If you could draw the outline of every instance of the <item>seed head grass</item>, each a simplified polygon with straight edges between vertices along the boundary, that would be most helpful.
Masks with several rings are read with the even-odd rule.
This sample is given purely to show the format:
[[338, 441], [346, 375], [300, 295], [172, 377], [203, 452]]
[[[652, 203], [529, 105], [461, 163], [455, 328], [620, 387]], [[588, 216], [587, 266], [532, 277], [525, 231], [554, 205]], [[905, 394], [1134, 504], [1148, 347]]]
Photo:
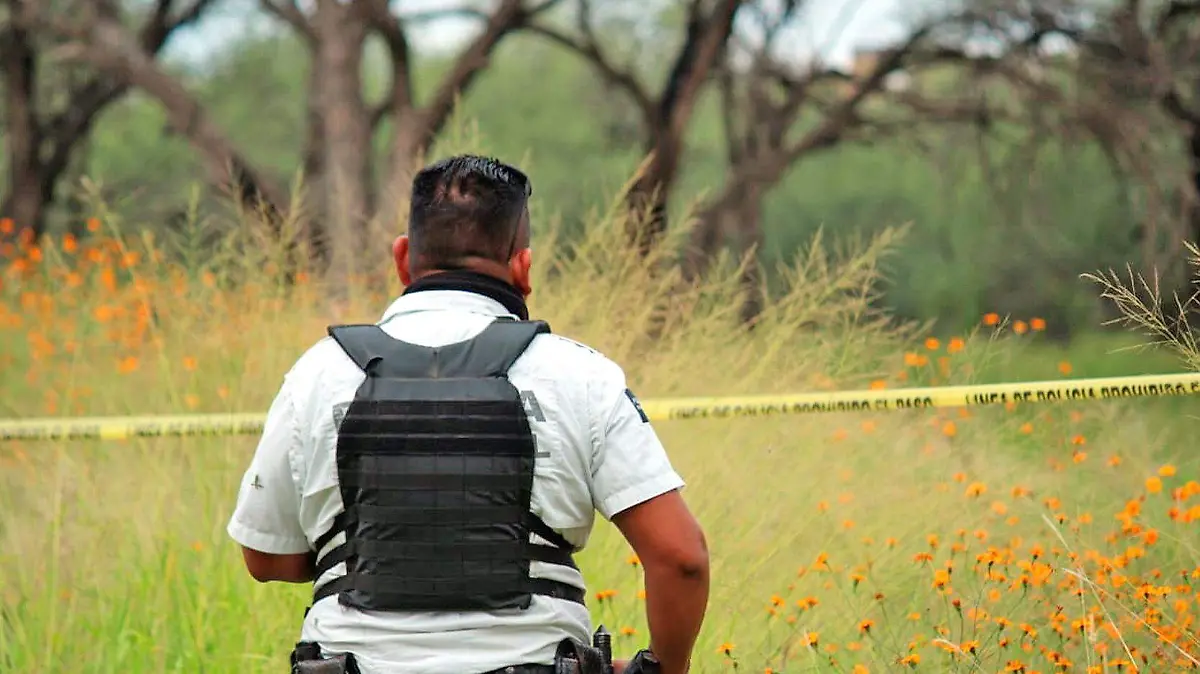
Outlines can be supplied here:
[[[686, 485], [685, 495], [709, 535], [713, 564], [710, 608], [694, 661], [697, 672], [883, 672], [887, 671], [1086, 672], [1176, 671], [1197, 666], [1196, 614], [1200, 607], [1200, 476], [1188, 432], [1147, 413], [1137, 400], [663, 422], [655, 425]], [[0, 444], [0, 672], [273, 672], [284, 667], [309, 597], [309, 586], [255, 583], [224, 530], [257, 438], [244, 436]], [[83, 236], [18, 242], [0, 264], [0, 417], [265, 411], [293, 361], [335, 322], [374, 321], [401, 289], [386, 264], [360, 278], [338, 279], [344, 298], [331, 304], [327, 287], [248, 222], [190, 249], [187, 235], [161, 243], [99, 205]], [[739, 323], [741, 261], [725, 258], [693, 284], [672, 271], [670, 238], [643, 260], [625, 245], [621, 217], [598, 214], [582, 240], [567, 243], [540, 229], [535, 236], [534, 316], [547, 319], [554, 331], [593, 346], [623, 365], [638, 396], [720, 395], [971, 383], [983, 366], [1018, 357], [1047, 329], [1042, 318], [985, 315], [970, 334], [931, 337], [872, 310], [881, 260], [904, 232], [890, 231], [852, 251], [833, 252], [818, 238], [787, 266], [752, 330]], [[587, 579], [592, 618], [612, 630], [620, 657], [647, 644], [641, 563], [611, 525], [601, 522], [579, 561]], [[1065, 360], [1045, 378], [1072, 376]]]

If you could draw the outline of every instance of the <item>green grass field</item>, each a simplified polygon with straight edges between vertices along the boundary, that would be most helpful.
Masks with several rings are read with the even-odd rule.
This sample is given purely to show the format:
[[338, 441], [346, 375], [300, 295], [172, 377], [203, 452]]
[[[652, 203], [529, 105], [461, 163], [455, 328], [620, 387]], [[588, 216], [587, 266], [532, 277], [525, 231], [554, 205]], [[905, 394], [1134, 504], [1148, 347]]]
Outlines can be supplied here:
[[[1172, 671], [1196, 666], [1200, 523], [1194, 400], [1150, 400], [763, 419], [678, 421], [656, 426], [688, 485], [686, 495], [709, 535], [713, 558], [712, 602], [695, 660], [696, 671], [818, 672], [953, 671], [973, 672]], [[224, 528], [256, 438], [230, 437], [91, 443], [6, 443], [0, 449], [0, 671], [17, 673], [198, 672], [282, 672], [298, 630], [308, 588], [252, 582]], [[98, 232], [85, 241], [58, 241], [4, 262], [0, 306], [0, 417], [265, 410], [290, 364], [334, 322], [375, 319], [399, 287], [365, 284], [335, 311], [312, 281], [282, 287], [264, 247], [248, 247], [231, 262], [169, 264], [152, 245], [95, 223]], [[1113, 352], [1133, 338], [1096, 335], [1066, 348], [1049, 345], [1037, 329], [1015, 334], [1012, 321], [926, 344], [924, 335], [892, 326], [867, 311], [863, 296], [881, 249], [873, 246], [845, 259], [799, 266], [754, 333], [736, 329], [736, 273], [723, 266], [696, 289], [682, 290], [615, 246], [617, 226], [600, 221], [569, 256], [546, 240], [539, 241], [533, 311], [559, 332], [596, 346], [623, 365], [640, 397], [775, 392], [1171, 372], [1182, 367], [1170, 353]], [[580, 559], [591, 590], [593, 617], [617, 633], [620, 654], [630, 654], [647, 641], [638, 567], [615, 530], [603, 524]]]

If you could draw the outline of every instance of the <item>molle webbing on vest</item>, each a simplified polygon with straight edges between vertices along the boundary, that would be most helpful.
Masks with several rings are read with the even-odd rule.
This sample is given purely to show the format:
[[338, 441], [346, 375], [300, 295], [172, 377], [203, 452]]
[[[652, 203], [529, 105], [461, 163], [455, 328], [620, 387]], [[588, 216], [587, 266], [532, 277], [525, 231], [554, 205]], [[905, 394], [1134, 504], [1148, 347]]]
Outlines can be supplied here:
[[[549, 330], [545, 323], [497, 320], [474, 339], [431, 349], [394, 340], [377, 325], [330, 327], [331, 336], [367, 375], [338, 428], [337, 455], [339, 485], [344, 506], [330, 530], [316, 542], [318, 554], [337, 534], [345, 532], [347, 540], [318, 558], [316, 577], [345, 561], [347, 574], [315, 589], [314, 602], [337, 593], [341, 604], [368, 610], [399, 611], [436, 610], [451, 611], [527, 608], [534, 593], [583, 603], [583, 590], [568, 584], [528, 576], [531, 560], [575, 568], [571, 545], [530, 511], [535, 451], [534, 439], [520, 394], [505, 377], [509, 368], [538, 334]], [[551, 545], [530, 542], [531, 531]]]

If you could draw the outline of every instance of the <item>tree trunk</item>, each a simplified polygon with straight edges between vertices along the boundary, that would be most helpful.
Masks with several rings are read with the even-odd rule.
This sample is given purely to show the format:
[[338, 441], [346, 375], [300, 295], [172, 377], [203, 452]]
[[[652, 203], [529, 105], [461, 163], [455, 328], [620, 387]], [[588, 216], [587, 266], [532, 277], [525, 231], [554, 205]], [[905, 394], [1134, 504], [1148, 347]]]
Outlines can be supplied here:
[[739, 312], [742, 322], [751, 326], [763, 309], [765, 300], [761, 289], [762, 277], [758, 256], [762, 246], [761, 211], [762, 190], [753, 185], [737, 185], [724, 199], [712, 203], [701, 212], [697, 226], [693, 231], [691, 244], [688, 254], [686, 271], [689, 279], [695, 279], [705, 272], [715, 252], [732, 236], [734, 253], [738, 262], [743, 265], [740, 272], [740, 281], [743, 297]]
[[744, 295], [740, 315], [742, 322], [751, 328], [763, 310], [765, 302], [762, 285], [763, 280], [759, 261], [763, 240], [761, 221], [762, 192], [756, 186], [749, 186], [741, 191], [735, 207], [727, 213], [732, 217], [731, 228], [736, 233], [739, 256], [747, 257], [743, 262], [741, 282]]
[[327, 273], [331, 255], [326, 223], [327, 207], [325, 169], [325, 143], [323, 123], [323, 113], [320, 96], [321, 88], [320, 84], [322, 71], [317, 65], [314, 51], [311, 61], [306, 94], [306, 134], [303, 149], [302, 161], [303, 213], [300, 221], [303, 231], [303, 239], [307, 243], [312, 262], [316, 264], [318, 274]]
[[42, 234], [45, 219], [40, 160], [41, 131], [36, 114], [36, 92], [37, 62], [27, 29], [10, 20], [5, 34], [0, 37], [3, 42], [2, 65], [6, 86], [5, 107], [7, 144], [9, 156], [9, 191], [0, 207], [0, 217], [10, 218], [14, 223], [14, 236], [27, 229], [35, 238]]
[[683, 270], [685, 278], [690, 281], [697, 280], [705, 271], [709, 262], [723, 244], [723, 240], [725, 221], [723, 212], [705, 208], [698, 215], [689, 235], [688, 247], [685, 253]]
[[319, 102], [323, 152], [324, 217], [327, 239], [330, 244], [330, 273], [336, 284], [364, 271], [360, 263], [367, 222], [372, 212], [371, 131], [370, 117], [362, 95], [362, 55], [367, 32], [366, 24], [353, 7], [331, 0], [322, 0], [314, 17], [314, 29], [317, 34], [314, 68], [317, 74], [312, 82], [319, 87], [316, 97]]
[[420, 110], [412, 107], [393, 112], [392, 118], [393, 130], [387, 157], [387, 178], [380, 197], [381, 205], [378, 214], [380, 225], [398, 234], [402, 229], [402, 223], [407, 222], [407, 213], [403, 212], [410, 197], [409, 186], [432, 140], [427, 130], [426, 115]]
[[651, 248], [665, 233], [668, 227], [667, 214], [671, 189], [678, 171], [682, 142], [667, 130], [654, 134], [654, 139], [647, 149], [652, 155], [644, 171], [631, 187], [626, 197], [626, 204], [629, 214], [627, 222], [628, 235], [638, 250], [644, 255], [649, 254]]
[[1188, 141], [1188, 152], [1190, 177], [1189, 184], [1192, 192], [1187, 201], [1189, 205], [1188, 212], [1188, 234], [1191, 241], [1200, 246], [1200, 124], [1193, 124], [1190, 131]]
[[674, 62], [663, 91], [653, 112], [654, 118], [647, 121], [649, 136], [648, 151], [653, 154], [644, 172], [630, 189], [626, 199], [629, 215], [630, 236], [635, 246], [645, 254], [668, 229], [667, 212], [671, 190], [677, 177], [687, 131], [700, 94], [712, 70], [722, 56], [731, 33], [734, 16], [742, 4], [741, 0], [721, 0], [709, 15], [701, 16], [699, 3], [693, 4], [684, 43]]

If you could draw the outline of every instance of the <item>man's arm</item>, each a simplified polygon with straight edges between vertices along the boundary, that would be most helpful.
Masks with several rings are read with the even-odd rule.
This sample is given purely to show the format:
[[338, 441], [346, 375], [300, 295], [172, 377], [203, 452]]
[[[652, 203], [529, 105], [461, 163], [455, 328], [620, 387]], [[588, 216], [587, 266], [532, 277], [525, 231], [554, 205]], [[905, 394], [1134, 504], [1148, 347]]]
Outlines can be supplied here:
[[677, 489], [621, 512], [611, 519], [634, 549], [644, 569], [648, 625], [651, 637], [650, 649], [659, 660], [664, 674], [681, 674], [688, 671], [692, 652], [706, 612], [709, 590], [709, 557], [705, 536]]
[[594, 403], [604, 410], [593, 457], [593, 496], [598, 512], [613, 522], [637, 554], [644, 569], [650, 647], [665, 674], [682, 674], [688, 670], [690, 659], [706, 610], [709, 590], [709, 559], [705, 536], [679, 492], [684, 483], [672, 467], [662, 445], [634, 395], [624, 387], [624, 379], [614, 391], [611, 382], [595, 395]]
[[268, 412], [263, 432], [253, 459], [243, 479], [235, 509], [227, 528], [228, 534], [241, 546], [246, 570], [258, 582], [276, 581], [301, 583], [313, 580], [315, 557], [299, 521], [300, 491], [298, 487], [296, 470], [302, 462], [296, 457], [302, 443], [301, 424], [293, 400], [291, 380], [286, 379]]
[[263, 552], [242, 546], [244, 563], [250, 575], [256, 580], [263, 583], [273, 581], [297, 583], [306, 583], [315, 580], [315, 568], [316, 554], [312, 552], [297, 554], [275, 554]]

